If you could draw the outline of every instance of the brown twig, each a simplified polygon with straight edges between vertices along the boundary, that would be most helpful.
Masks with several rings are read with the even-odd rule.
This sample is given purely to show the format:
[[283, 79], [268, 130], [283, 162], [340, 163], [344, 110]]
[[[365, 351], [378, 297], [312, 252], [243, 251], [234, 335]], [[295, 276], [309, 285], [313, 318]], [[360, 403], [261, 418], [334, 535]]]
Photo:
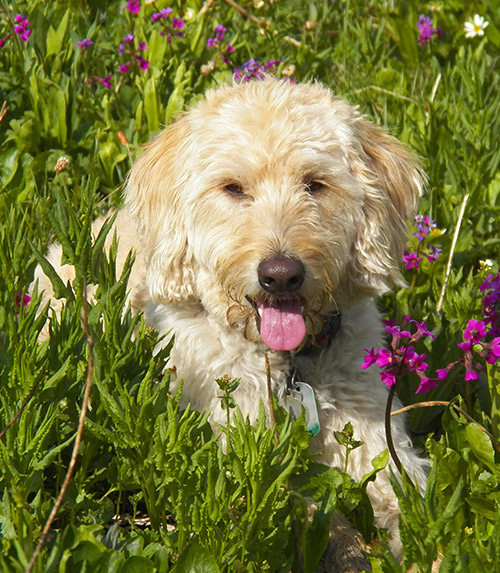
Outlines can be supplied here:
[[234, 0], [223, 0], [225, 3], [240, 13], [244, 17], [264, 28], [268, 30], [272, 26], [269, 22], [263, 19], [254, 16], [242, 7], [237, 4]]
[[466, 412], [456, 405], [451, 403], [447, 401], [427, 401], [409, 405], [397, 410], [391, 412], [391, 416], [397, 415], [416, 408], [422, 407], [445, 406], [445, 407], [451, 405], [456, 411], [464, 416], [468, 421], [477, 425], [481, 431], [485, 433], [490, 439], [497, 450], [500, 454], [500, 444], [492, 434]]
[[89, 353], [87, 378], [78, 426], [74, 445], [69, 465], [62, 485], [58, 496], [43, 529], [34, 552], [29, 563], [25, 573], [31, 573], [37, 559], [42, 549], [51, 526], [61, 505], [69, 483], [75, 468], [80, 444], [83, 432], [83, 428], [89, 401], [89, 396], [91, 387], [93, 367], [93, 350], [94, 342], [90, 335], [88, 327], [87, 299], [86, 292], [86, 281], [84, 278], [84, 290], [83, 301], [84, 305], [83, 312], [83, 319]]
[[0, 110], [0, 123], [2, 122], [9, 109], [5, 100]]

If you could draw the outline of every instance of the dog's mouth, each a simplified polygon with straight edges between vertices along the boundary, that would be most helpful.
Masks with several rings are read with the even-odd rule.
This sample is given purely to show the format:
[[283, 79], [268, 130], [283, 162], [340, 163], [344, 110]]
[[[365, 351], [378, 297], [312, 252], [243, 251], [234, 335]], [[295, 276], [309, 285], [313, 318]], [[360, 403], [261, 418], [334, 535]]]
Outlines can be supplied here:
[[262, 338], [266, 345], [273, 350], [278, 351], [290, 351], [299, 347], [302, 343], [306, 335], [306, 325], [304, 315], [304, 309], [302, 301], [299, 297], [275, 297], [267, 299], [255, 300], [247, 297], [255, 312], [256, 324]]

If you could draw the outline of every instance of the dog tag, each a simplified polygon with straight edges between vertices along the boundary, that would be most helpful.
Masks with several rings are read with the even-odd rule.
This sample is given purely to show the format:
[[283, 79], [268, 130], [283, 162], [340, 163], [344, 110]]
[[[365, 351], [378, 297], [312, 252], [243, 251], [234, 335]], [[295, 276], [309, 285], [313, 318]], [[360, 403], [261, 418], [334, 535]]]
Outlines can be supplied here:
[[293, 386], [290, 390], [290, 392], [286, 398], [286, 406], [297, 418], [302, 412], [303, 407], [305, 411], [305, 418], [307, 430], [314, 436], [318, 434], [320, 430], [320, 423], [313, 389], [308, 383], [294, 381]]

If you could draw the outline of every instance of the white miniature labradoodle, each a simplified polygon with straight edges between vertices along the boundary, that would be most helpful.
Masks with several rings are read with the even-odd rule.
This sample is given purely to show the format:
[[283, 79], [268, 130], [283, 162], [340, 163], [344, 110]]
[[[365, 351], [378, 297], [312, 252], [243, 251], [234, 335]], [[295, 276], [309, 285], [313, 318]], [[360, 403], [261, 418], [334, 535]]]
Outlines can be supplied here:
[[[357, 479], [372, 470], [371, 460], [387, 447], [383, 420], [388, 391], [375, 373], [361, 369], [365, 348], [383, 347], [383, 328], [373, 298], [402, 283], [399, 266], [406, 239], [406, 220], [414, 216], [423, 181], [421, 170], [402, 145], [318, 83], [298, 84], [268, 78], [209, 91], [201, 102], [181, 116], [150, 143], [132, 169], [125, 189], [125, 207], [119, 214], [116, 226], [120, 240], [121, 258], [133, 247], [138, 255], [130, 284], [133, 305], [142, 307], [147, 323], [161, 332], [175, 331], [175, 342], [170, 359], [184, 383], [183, 401], [195, 408], [210, 410], [213, 422], [225, 422], [215, 379], [225, 375], [242, 380], [234, 396], [244, 415], [256, 418], [260, 399], [267, 403], [265, 353], [269, 356], [273, 393], [283, 405], [291, 389], [292, 360], [304, 382], [314, 389], [314, 396], [303, 398], [317, 433], [311, 444], [326, 465], [344, 467], [344, 451], [333, 435], [350, 421], [363, 446], [350, 453], [348, 470]], [[378, 526], [389, 528], [398, 549], [398, 504], [385, 470], [368, 487]], [[395, 446], [407, 473], [420, 484], [424, 484], [426, 463], [413, 449], [401, 416], [392, 421]], [[48, 298], [53, 291], [40, 269], [36, 275]], [[49, 257], [60, 267], [60, 248], [53, 245]], [[341, 571], [342, 566], [323, 564], [324, 570]], [[65, 279], [72, 278], [72, 268], [60, 269]], [[343, 570], [356, 569], [352, 563]]]

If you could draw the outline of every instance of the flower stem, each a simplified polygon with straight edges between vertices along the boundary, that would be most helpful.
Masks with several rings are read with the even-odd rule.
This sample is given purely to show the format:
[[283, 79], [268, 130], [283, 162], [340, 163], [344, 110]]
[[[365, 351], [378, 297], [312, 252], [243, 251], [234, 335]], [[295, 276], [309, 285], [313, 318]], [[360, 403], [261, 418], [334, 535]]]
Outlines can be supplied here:
[[[392, 436], [391, 425], [391, 413], [393, 400], [397, 384], [397, 383], [390, 387], [386, 406], [385, 417], [385, 425], [386, 439], [389, 451], [392, 458], [400, 474], [403, 474], [403, 467], [395, 449]], [[410, 485], [414, 487], [412, 482], [410, 478], [406, 474], [406, 478]]]

